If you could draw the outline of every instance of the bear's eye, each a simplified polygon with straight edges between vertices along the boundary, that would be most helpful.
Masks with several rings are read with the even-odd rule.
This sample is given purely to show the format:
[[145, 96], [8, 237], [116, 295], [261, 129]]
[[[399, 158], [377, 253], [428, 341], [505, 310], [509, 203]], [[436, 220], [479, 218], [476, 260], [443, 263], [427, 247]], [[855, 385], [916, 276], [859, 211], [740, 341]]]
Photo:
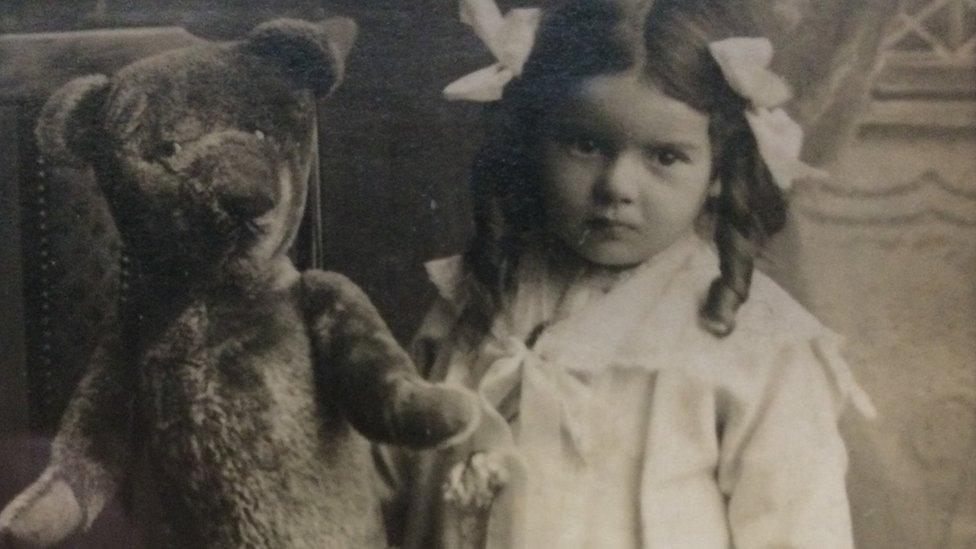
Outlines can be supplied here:
[[249, 123], [244, 123], [240, 129], [244, 132], [252, 134], [257, 140], [262, 141], [266, 140], [268, 135], [267, 132], [257, 125]]
[[153, 158], [168, 158], [182, 151], [182, 148], [180, 144], [173, 141], [164, 140], [158, 143], [153, 149], [150, 156]]

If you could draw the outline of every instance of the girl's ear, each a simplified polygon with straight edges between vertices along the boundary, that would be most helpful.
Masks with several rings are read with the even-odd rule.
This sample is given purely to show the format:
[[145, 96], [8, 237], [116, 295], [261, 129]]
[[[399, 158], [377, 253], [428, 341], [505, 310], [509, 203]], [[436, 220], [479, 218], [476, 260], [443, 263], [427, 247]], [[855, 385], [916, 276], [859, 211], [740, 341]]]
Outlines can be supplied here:
[[346, 60], [355, 40], [357, 29], [356, 23], [349, 18], [337, 17], [318, 23], [289, 19], [280, 19], [261, 24], [250, 33], [243, 46], [247, 51], [276, 60], [282, 65], [288, 75], [301, 87], [309, 88], [317, 95], [326, 95], [335, 89], [343, 80]]
[[35, 134], [39, 150], [44, 158], [52, 162], [76, 165], [90, 159], [96, 145], [96, 133], [109, 87], [109, 79], [101, 73], [73, 79], [57, 90], [50, 96], [41, 110], [35, 128]]
[[721, 182], [718, 177], [714, 177], [710, 183], [708, 189], [707, 197], [713, 199], [719, 197], [721, 192]]

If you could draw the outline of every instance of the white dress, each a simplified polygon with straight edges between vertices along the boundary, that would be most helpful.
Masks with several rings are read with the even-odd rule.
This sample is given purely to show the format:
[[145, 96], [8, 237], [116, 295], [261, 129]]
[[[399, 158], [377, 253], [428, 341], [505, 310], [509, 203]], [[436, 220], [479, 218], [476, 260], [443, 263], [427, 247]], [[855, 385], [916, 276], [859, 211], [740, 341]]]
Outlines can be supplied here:
[[[838, 352], [840, 340], [769, 279], [756, 272], [750, 298], [738, 312], [735, 332], [720, 340], [697, 326], [699, 303], [717, 271], [717, 258], [709, 245], [691, 236], [632, 270], [606, 293], [589, 287], [555, 290], [544, 260], [530, 253], [520, 261], [517, 292], [482, 342], [468, 349], [452, 331], [463, 303], [459, 257], [431, 262], [427, 269], [442, 298], [431, 310], [417, 337], [418, 354], [428, 356], [427, 376], [476, 389], [484, 398], [481, 427], [468, 442], [452, 449], [417, 453], [386, 450], [383, 472], [395, 492], [389, 508], [403, 547], [596, 548], [782, 548], [841, 549], [853, 547], [845, 480], [847, 454], [836, 424], [843, 405], [851, 400], [867, 415], [874, 411]], [[508, 455], [512, 478], [484, 517], [460, 517], [442, 501], [441, 488], [449, 468], [476, 450]], [[539, 320], [549, 322], [535, 339]]]

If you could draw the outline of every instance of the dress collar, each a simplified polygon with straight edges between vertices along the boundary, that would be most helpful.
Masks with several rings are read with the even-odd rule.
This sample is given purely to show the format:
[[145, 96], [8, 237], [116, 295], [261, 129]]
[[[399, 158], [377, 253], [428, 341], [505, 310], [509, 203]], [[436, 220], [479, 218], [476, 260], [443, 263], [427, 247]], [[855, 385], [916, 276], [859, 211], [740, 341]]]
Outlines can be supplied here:
[[[759, 271], [755, 273], [749, 299], [739, 311], [736, 331], [726, 338], [716, 338], [698, 326], [698, 311], [710, 283], [718, 274], [718, 259], [713, 247], [696, 236], [689, 236], [638, 267], [604, 296], [589, 301], [575, 314], [551, 326], [537, 340], [533, 352], [579, 374], [595, 373], [612, 363], [617, 367], [653, 370], [684, 369], [685, 373], [719, 385], [737, 383], [742, 373], [727, 366], [732, 357], [752, 357], [758, 360], [780, 346], [798, 344], [816, 346], [819, 357], [830, 374], [839, 406], [850, 400], [864, 416], [873, 417], [876, 413], [869, 398], [855, 381], [848, 365], [840, 353], [844, 341], [791, 298], [788, 293]], [[464, 303], [461, 288], [462, 267], [459, 255], [427, 263], [428, 272], [440, 295], [459, 312]]]
[[[572, 369], [581, 371], [601, 369], [618, 358], [620, 352], [633, 337], [634, 331], [642, 328], [668, 295], [678, 279], [686, 275], [695, 263], [714, 258], [707, 245], [696, 236], [690, 234], [635, 268], [609, 292], [591, 300], [568, 317], [553, 325], [538, 343], [540, 351], [558, 355], [558, 359]], [[694, 300], [698, 292], [694, 292], [687, 299]]]

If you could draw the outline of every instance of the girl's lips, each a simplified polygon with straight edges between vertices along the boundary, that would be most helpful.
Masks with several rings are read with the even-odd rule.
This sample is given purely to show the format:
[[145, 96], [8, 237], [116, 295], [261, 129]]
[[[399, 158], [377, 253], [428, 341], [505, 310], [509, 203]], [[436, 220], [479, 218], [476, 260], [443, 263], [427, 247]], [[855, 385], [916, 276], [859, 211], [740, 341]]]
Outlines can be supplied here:
[[602, 242], [603, 243], [629, 240], [639, 233], [638, 227], [633, 224], [611, 218], [606, 218], [598, 217], [587, 220], [584, 230], [584, 236], [581, 240], [581, 243], [589, 243], [595, 245]]
[[637, 228], [634, 224], [618, 219], [607, 217], [592, 217], [587, 220], [587, 225], [593, 230], [622, 229], [627, 229], [634, 230]]

